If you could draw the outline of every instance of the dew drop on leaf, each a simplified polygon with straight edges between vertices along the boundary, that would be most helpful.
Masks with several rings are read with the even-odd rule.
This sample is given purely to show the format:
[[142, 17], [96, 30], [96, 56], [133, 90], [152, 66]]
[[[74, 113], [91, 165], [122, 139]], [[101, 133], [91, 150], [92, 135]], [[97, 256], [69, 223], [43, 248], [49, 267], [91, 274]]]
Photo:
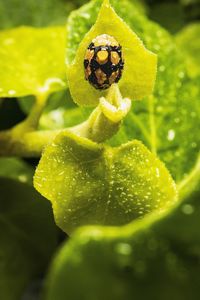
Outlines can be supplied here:
[[123, 255], [130, 255], [132, 252], [132, 248], [130, 244], [126, 243], [118, 243], [115, 247], [116, 252]]
[[184, 204], [182, 207], [182, 212], [187, 215], [190, 215], [194, 213], [194, 207], [192, 205], [188, 204]]
[[140, 218], [153, 211], [160, 213], [175, 203], [177, 197], [176, 186], [164, 165], [140, 142], [135, 140], [119, 147], [113, 147], [99, 145], [87, 139], [79, 137], [70, 133], [66, 130], [61, 132], [50, 145], [46, 147], [35, 174], [34, 185], [38, 191], [52, 202], [56, 223], [65, 231], [69, 233], [78, 226], [89, 224], [99, 224], [116, 225], [125, 224], [136, 218]]
[[175, 136], [175, 131], [172, 129], [171, 128], [168, 132], [168, 136], [167, 137], [169, 141], [170, 141], [174, 140]]

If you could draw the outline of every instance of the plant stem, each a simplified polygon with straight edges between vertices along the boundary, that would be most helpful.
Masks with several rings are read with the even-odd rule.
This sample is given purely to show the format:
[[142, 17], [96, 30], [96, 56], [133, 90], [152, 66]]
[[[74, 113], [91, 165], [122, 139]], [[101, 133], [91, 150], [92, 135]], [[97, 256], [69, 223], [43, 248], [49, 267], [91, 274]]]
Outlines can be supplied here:
[[12, 133], [9, 130], [7, 131], [0, 132], [0, 156], [8, 156], [29, 157], [40, 157], [41, 154], [44, 148], [61, 130], [49, 131], [36, 131], [25, 133], [22, 135], [20, 139], [13, 137]]
[[35, 102], [30, 113], [26, 119], [11, 129], [13, 135], [17, 136], [27, 132], [31, 132], [37, 129], [39, 122], [41, 116], [44, 108], [46, 104], [49, 94], [45, 93], [36, 95]]
[[[30, 114], [25, 121], [22, 122], [10, 130], [0, 132], [0, 156], [9, 156], [32, 157], [39, 157], [44, 148], [62, 130], [48, 131], [37, 131], [38, 123], [47, 99], [47, 95], [41, 95], [35, 99], [36, 101]], [[131, 107], [131, 103], [129, 99], [123, 99], [117, 85], [112, 85], [106, 99], [102, 97], [98, 106], [91, 114], [87, 121], [73, 127], [64, 129], [65, 131], [68, 130], [79, 136], [85, 137], [95, 142], [101, 143], [110, 138], [117, 132], [123, 119], [127, 114]]]
[[111, 85], [111, 87], [106, 98], [100, 98], [100, 104], [93, 112], [90, 116], [87, 121], [73, 128], [69, 129], [71, 131], [80, 136], [85, 137], [95, 142], [101, 143], [110, 138], [118, 131], [122, 121], [129, 111], [131, 107], [131, 101], [128, 99], [123, 99], [120, 92], [117, 84]]
[[121, 122], [115, 123], [107, 119], [103, 113], [102, 112], [99, 106], [92, 112], [88, 120], [83, 123], [71, 128], [69, 128], [70, 131], [79, 136], [85, 137], [95, 142], [101, 143], [102, 142], [108, 139], [114, 135], [118, 130]]
[[50, 139], [56, 135], [57, 131], [50, 131], [44, 132], [36, 131], [39, 123], [40, 118], [46, 103], [49, 94], [43, 93], [36, 96], [35, 102], [30, 113], [26, 119], [9, 130], [7, 130], [0, 132], [0, 156], [21, 156], [25, 157], [39, 156], [44, 146]]

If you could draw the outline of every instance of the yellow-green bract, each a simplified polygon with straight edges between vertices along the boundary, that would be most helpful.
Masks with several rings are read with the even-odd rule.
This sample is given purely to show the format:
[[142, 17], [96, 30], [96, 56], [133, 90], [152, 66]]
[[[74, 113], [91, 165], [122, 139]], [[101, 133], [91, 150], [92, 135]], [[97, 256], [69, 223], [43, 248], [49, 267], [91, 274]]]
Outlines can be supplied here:
[[119, 147], [114, 148], [104, 145], [100, 145], [89, 140], [75, 135], [66, 130], [60, 133], [50, 145], [46, 148], [35, 174], [34, 183], [36, 189], [44, 196], [52, 202], [55, 219], [58, 226], [69, 234], [79, 226], [89, 224], [95, 224], [118, 225], [125, 224], [136, 218], [141, 217], [154, 211], [159, 213], [174, 204], [176, 200], [176, 188], [175, 184], [163, 163], [140, 142], [135, 140]]
[[156, 73], [157, 59], [156, 55], [146, 49], [141, 41], [137, 36], [115, 12], [111, 6], [108, 0], [105, 0], [102, 5], [96, 23], [86, 35], [80, 44], [73, 62], [71, 64], [68, 59], [67, 73], [70, 91], [74, 101], [79, 105], [88, 106], [98, 104], [99, 98], [105, 95], [105, 92], [96, 91], [85, 79], [83, 63], [87, 47], [96, 36], [103, 34], [107, 34], [114, 37], [122, 47], [125, 64], [123, 74], [119, 84], [120, 89], [123, 96], [132, 100], [137, 100], [152, 93], [154, 85]]

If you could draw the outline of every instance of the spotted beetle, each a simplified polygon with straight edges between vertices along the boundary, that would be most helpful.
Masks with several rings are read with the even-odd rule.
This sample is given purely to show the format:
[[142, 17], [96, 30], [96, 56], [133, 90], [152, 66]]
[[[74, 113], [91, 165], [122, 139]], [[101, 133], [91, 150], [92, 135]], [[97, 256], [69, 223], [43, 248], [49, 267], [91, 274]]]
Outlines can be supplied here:
[[85, 56], [84, 63], [85, 75], [85, 79], [95, 88], [99, 90], [104, 90], [109, 88], [113, 83], [117, 83], [121, 78], [124, 66], [124, 62], [122, 54], [122, 48], [119, 44], [115, 39], [116, 38], [106, 34], [97, 36], [95, 39], [93, 39], [91, 43], [88, 47]]

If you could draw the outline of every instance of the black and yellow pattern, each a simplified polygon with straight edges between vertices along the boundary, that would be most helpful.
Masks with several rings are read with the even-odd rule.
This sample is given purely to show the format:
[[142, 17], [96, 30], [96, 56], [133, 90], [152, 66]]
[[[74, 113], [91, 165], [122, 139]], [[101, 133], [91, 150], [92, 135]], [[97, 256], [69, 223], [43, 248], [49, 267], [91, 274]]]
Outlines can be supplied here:
[[124, 65], [122, 54], [122, 49], [118, 42], [111, 36], [104, 34], [95, 38], [89, 46], [86, 52], [84, 61], [85, 75], [86, 80], [88, 80], [91, 85], [97, 89], [103, 90], [109, 88], [113, 83], [117, 83], [121, 78]]

